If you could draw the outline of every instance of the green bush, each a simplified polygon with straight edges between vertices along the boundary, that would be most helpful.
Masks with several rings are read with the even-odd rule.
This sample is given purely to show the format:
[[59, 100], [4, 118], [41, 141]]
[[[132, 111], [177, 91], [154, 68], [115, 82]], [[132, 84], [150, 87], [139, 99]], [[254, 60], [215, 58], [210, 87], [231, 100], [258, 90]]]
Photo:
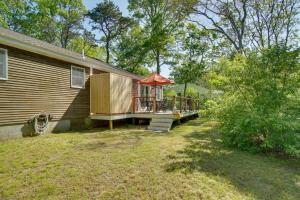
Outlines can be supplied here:
[[196, 98], [194, 99], [198, 98], [198, 93], [196, 89], [195, 91], [195, 89], [191, 87], [187, 87], [186, 92], [186, 96], [189, 97]]
[[199, 113], [201, 117], [212, 118], [216, 117], [214, 115], [214, 113], [215, 113], [218, 106], [217, 102], [215, 100], [211, 99], [202, 99], [203, 103], [201, 102], [202, 104], [200, 108]]
[[238, 54], [233, 60], [224, 59], [220, 61], [218, 70], [211, 74], [213, 84], [224, 91], [224, 95], [222, 96], [216, 113], [221, 125], [221, 131], [226, 144], [238, 147], [245, 150], [256, 151], [274, 152], [293, 156], [300, 157], [300, 148], [299, 125], [300, 120], [296, 121], [299, 114], [300, 102], [297, 93], [300, 81], [299, 49], [293, 51], [280, 47], [276, 47], [271, 49], [263, 50], [260, 54], [254, 53], [246, 57]]
[[171, 89], [167, 89], [165, 90], [164, 91], [164, 97], [168, 98], [172, 98], [172, 97], [177, 95], [176, 91]]

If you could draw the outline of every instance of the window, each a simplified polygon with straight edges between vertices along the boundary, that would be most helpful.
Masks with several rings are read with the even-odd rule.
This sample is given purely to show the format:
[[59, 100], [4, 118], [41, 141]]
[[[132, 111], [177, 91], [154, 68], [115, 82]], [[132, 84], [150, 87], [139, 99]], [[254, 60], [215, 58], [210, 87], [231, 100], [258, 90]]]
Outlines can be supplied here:
[[149, 95], [149, 87], [147, 86], [140, 86], [140, 96], [144, 97], [148, 97]]
[[156, 100], [161, 100], [161, 87], [157, 86], [159, 87], [156, 87]]
[[0, 80], [7, 80], [8, 78], [8, 67], [7, 54], [7, 50], [5, 49], [0, 49]]
[[74, 88], [84, 88], [85, 84], [85, 70], [84, 68], [72, 66], [71, 69], [71, 87]]

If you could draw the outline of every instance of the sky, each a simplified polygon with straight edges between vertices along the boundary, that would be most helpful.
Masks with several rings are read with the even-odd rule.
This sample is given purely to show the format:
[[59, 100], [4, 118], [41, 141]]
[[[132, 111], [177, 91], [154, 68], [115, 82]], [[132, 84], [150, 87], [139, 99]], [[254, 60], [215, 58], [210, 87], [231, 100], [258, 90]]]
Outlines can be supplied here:
[[[125, 16], [130, 14], [129, 13], [128, 10], [127, 11], [128, 1], [126, 0], [112, 0], [120, 9]], [[84, 0], [84, 3], [89, 10], [94, 8], [98, 2], [99, 3], [103, 1], [101, 0]], [[170, 73], [169, 67], [167, 66], [162, 66], [161, 69], [161, 75], [168, 77]], [[95, 32], [97, 38], [99, 37], [99, 33]], [[89, 26], [89, 24], [87, 23], [84, 25]]]

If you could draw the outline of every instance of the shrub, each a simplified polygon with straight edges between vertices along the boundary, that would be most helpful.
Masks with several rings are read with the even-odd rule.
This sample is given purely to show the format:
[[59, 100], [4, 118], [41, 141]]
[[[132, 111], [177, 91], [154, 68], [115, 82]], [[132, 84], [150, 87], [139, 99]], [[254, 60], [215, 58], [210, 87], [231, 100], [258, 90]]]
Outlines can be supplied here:
[[259, 54], [253, 53], [246, 57], [238, 54], [233, 60], [225, 59], [221, 61], [219, 71], [213, 74], [213, 83], [224, 91], [217, 112], [217, 116], [221, 124], [221, 131], [226, 144], [238, 147], [245, 150], [256, 151], [270, 151], [300, 157], [300, 147], [299, 130], [296, 126], [298, 113], [296, 108], [299, 107], [299, 100], [297, 96], [300, 80], [299, 72], [300, 68], [299, 63], [299, 49], [293, 51], [280, 47], [275, 47], [271, 49], [264, 50]]
[[172, 97], [177, 95], [176, 91], [171, 89], [167, 89], [165, 90], [164, 91], [164, 96], [168, 98], [172, 98]]
[[191, 87], [188, 87], [186, 90], [186, 95], [187, 97], [198, 98], [199, 96], [197, 90]]

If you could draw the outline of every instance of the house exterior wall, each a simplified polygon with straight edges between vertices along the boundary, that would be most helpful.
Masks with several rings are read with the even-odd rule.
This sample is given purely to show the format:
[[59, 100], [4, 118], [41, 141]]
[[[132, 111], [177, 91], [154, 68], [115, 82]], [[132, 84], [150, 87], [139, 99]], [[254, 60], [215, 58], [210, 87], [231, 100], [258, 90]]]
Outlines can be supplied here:
[[[36, 54], [6, 46], [0, 44], [0, 48], [8, 49], [8, 80], [0, 80], [0, 138], [18, 137], [24, 135], [27, 129], [27, 122], [32, 116], [41, 112], [48, 112], [53, 118], [50, 124], [51, 127], [49, 131], [63, 131], [75, 128], [83, 128], [88, 120], [90, 109], [89, 68], [85, 68], [85, 88], [80, 89], [76, 88], [71, 88], [71, 68], [72, 64]], [[95, 73], [101, 73], [100, 70]]]

